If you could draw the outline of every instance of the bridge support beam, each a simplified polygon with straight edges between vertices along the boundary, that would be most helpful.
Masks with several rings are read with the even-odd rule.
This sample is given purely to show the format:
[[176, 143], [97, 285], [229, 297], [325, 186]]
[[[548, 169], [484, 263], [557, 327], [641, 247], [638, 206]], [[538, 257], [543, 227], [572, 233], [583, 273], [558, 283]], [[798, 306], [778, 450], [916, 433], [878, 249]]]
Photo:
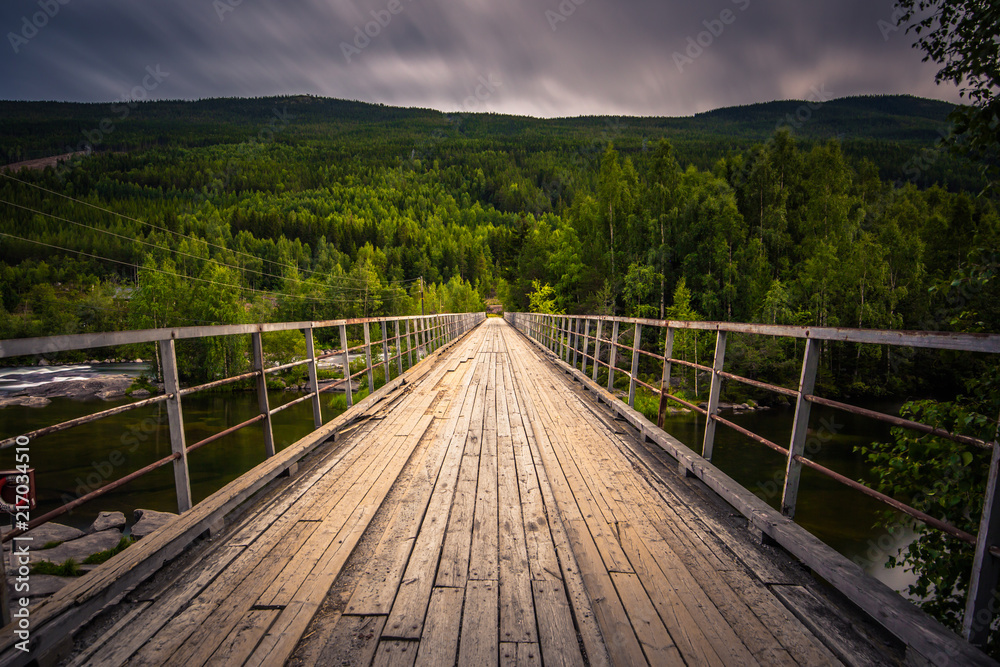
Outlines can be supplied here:
[[814, 390], [820, 352], [820, 342], [815, 339], [808, 339], [806, 344], [790, 444], [782, 500], [782, 514], [790, 518], [794, 517], [802, 465], [795, 459], [805, 451], [811, 404], [805, 397], [812, 394]]
[[708, 402], [702, 454], [703, 458], [710, 461], [713, 453], [716, 424], [715, 417], [717, 416], [722, 380], [720, 373], [723, 369], [726, 349], [727, 335], [725, 331], [717, 331], [717, 336], [709, 398]]
[[159, 341], [161, 362], [163, 367], [164, 392], [171, 397], [166, 401], [167, 414], [172, 453], [180, 455], [173, 462], [173, 468], [177, 501], [178, 513], [183, 513], [192, 508], [191, 491], [188, 469], [178, 372], [176, 358], [175, 343], [173, 339]]

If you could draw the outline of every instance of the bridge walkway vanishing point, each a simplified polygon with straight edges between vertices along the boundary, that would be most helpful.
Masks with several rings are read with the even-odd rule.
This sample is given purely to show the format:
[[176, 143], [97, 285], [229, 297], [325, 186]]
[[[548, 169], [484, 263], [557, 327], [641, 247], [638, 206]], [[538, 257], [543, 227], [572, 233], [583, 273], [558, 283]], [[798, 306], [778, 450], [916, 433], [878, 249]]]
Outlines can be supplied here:
[[[300, 463], [299, 470], [256, 495], [213, 538], [199, 540], [89, 622], [75, 637], [70, 665], [322, 664], [435, 665], [747, 665], [899, 664], [904, 653], [859, 614], [837, 604], [783, 551], [761, 545], [703, 484], [678, 474], [674, 465], [589, 396], [534, 345], [502, 320], [489, 319], [425, 366], [419, 366], [403, 387], [364, 407], [363, 415]], [[89, 576], [116, 577], [113, 560]], [[66, 595], [82, 595], [83, 581]]]

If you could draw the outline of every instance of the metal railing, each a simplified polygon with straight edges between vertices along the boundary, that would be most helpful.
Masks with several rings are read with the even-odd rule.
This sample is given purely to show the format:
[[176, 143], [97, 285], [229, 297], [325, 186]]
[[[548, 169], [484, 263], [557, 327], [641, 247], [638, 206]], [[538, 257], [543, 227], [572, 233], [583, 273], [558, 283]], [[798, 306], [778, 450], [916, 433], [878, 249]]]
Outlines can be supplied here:
[[[265, 457], [270, 458], [276, 454], [271, 420], [274, 415], [302, 402], [312, 401], [313, 426], [318, 429], [324, 424], [320, 396], [326, 391], [343, 388], [347, 408], [354, 404], [355, 380], [366, 374], [368, 393], [375, 392], [374, 369], [381, 366], [386, 384], [391, 380], [394, 365], [397, 379], [433, 351], [457, 339], [479, 324], [486, 316], [481, 313], [372, 318], [308, 322], [186, 327], [21, 339], [0, 340], [0, 358], [5, 358], [124, 345], [150, 343], [157, 345], [163, 374], [164, 394], [95, 413], [0, 440], [0, 450], [108, 417], [159, 403], [165, 403], [172, 453], [29, 521], [27, 530], [52, 520], [91, 500], [95, 499], [161, 467], [172, 463], [178, 510], [181, 514], [192, 507], [188, 454], [248, 426], [261, 423]], [[182, 397], [248, 380], [255, 380], [260, 413], [251, 418], [189, 445], [185, 439]], [[252, 371], [195, 386], [181, 388], [175, 342], [216, 337], [250, 335], [248, 355]], [[267, 391], [267, 376], [304, 365], [308, 365], [308, 393], [274, 408], [270, 408]], [[299, 330], [305, 338], [306, 357], [289, 363], [269, 366], [266, 362], [263, 334]], [[339, 334], [340, 349], [317, 353], [313, 333], [330, 328]], [[324, 383], [319, 378], [318, 362], [325, 359], [339, 363], [344, 377]], [[351, 374], [351, 354], [364, 359], [364, 367]], [[23, 533], [25, 528], [4, 533], [1, 541], [6, 542]], [[363, 337], [362, 343], [349, 347], [349, 334]], [[373, 357], [373, 347], [381, 347], [379, 359]], [[372, 326], [378, 329], [378, 339], [372, 340]]]
[[[600, 368], [607, 370], [607, 391], [614, 391], [616, 373], [628, 378], [627, 398], [620, 398], [634, 409], [637, 385], [660, 397], [656, 427], [663, 428], [667, 404], [672, 401], [706, 417], [701, 456], [711, 461], [717, 425], [723, 425], [786, 457], [780, 512], [791, 520], [795, 515], [802, 468], [809, 468], [974, 547], [975, 554], [963, 629], [966, 640], [978, 646], [985, 646], [992, 616], [993, 593], [1000, 579], [1000, 495], [997, 490], [1000, 467], [1000, 447], [995, 439], [991, 442], [815, 395], [815, 388], [821, 345], [825, 341], [1000, 354], [1000, 335], [872, 330], [711, 322], [690, 322], [613, 317], [507, 313], [504, 319], [586, 376], [589, 362], [592, 382], [597, 383]], [[874, 419], [884, 423], [992, 451], [991, 468], [978, 535], [972, 535], [805, 457], [810, 409], [815, 404]], [[740, 376], [724, 370], [728, 334], [733, 333], [800, 339], [805, 345], [798, 389], [793, 389]], [[720, 416], [719, 407], [723, 381], [736, 382], [794, 399], [795, 405], [790, 442], [786, 448]], [[712, 375], [705, 408], [669, 393], [674, 364]], [[715, 346], [710, 365], [674, 358], [675, 333], [681, 329], [715, 333]], [[642, 381], [639, 372], [642, 357], [654, 360], [660, 364], [660, 386]], [[660, 352], [643, 349], [643, 329], [657, 328], [656, 342], [663, 345]], [[620, 356], [629, 358], [629, 368], [621, 368]], [[630, 341], [622, 344], [621, 340], [631, 332]]]

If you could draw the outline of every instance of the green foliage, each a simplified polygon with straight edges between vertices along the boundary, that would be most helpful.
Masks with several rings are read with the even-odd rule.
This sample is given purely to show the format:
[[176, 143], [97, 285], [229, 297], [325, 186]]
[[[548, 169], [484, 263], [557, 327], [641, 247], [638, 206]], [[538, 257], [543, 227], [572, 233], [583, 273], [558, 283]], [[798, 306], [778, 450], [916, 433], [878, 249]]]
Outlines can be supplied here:
[[924, 60], [931, 60], [942, 66], [936, 76], [937, 83], [949, 82], [962, 87], [961, 96], [969, 98], [971, 105], [957, 110], [953, 115], [957, 127], [958, 147], [976, 151], [995, 180], [1000, 156], [1000, 45], [1000, 10], [995, 3], [986, 3], [973, 0], [897, 0], [900, 23], [912, 23], [907, 29], [917, 35], [916, 45], [926, 53]]
[[152, 383], [151, 378], [144, 373], [143, 373], [134, 379], [131, 385], [127, 388], [125, 394], [130, 397], [135, 391], [144, 391], [154, 395], [159, 389]]
[[132, 538], [128, 536], [123, 536], [117, 545], [111, 549], [99, 552], [89, 556], [82, 562], [85, 564], [100, 564], [109, 560], [114, 556], [123, 551], [136, 541]]
[[82, 576], [84, 573], [74, 559], [69, 559], [60, 565], [56, 565], [48, 561], [41, 561], [33, 565], [31, 569], [31, 574], [59, 576], [66, 577], [75, 577]]
[[557, 310], [554, 298], [554, 292], [551, 286], [547, 284], [542, 284], [536, 280], [532, 282], [533, 290], [529, 296], [530, 312], [536, 313], [557, 314], [563, 314], [563, 311]]
[[[879, 480], [878, 489], [891, 496], [903, 499], [917, 509], [974, 535], [978, 532], [990, 462], [990, 451], [956, 443], [900, 428], [892, 428], [894, 442], [877, 444], [861, 449]], [[903, 565], [917, 574], [917, 582], [908, 588], [923, 609], [960, 633], [973, 557], [972, 548], [944, 533], [917, 522], [906, 522], [917, 534], [917, 539], [898, 555], [890, 555], [888, 566]], [[983, 405], [961, 398], [954, 402], [912, 401], [903, 406], [901, 416], [939, 428], [991, 441], [996, 437], [996, 420], [978, 411]], [[888, 515], [884, 524], [891, 532], [900, 530], [905, 526]]]

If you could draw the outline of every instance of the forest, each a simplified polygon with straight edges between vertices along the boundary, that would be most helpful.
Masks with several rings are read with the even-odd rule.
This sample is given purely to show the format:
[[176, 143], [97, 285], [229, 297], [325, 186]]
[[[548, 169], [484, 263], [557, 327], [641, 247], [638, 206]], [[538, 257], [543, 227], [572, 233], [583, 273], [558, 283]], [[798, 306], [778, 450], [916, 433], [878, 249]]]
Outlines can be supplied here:
[[[940, 146], [952, 106], [918, 98], [883, 96], [816, 102], [779, 102], [720, 110], [685, 119], [597, 118], [542, 120], [492, 114], [452, 114], [308, 97], [146, 103], [115, 105], [0, 102], [8, 160], [82, 151], [54, 168], [1, 173], [0, 337], [265, 320], [289, 321], [419, 313], [422, 299], [426, 312], [481, 310], [493, 298], [509, 310], [527, 310], [537, 289], [551, 289], [547, 308], [560, 312], [872, 328], [995, 330], [997, 302], [990, 281], [1000, 229], [995, 200], [979, 194], [985, 180], [975, 164]], [[909, 372], [920, 357], [891, 365], [875, 351], [831, 346], [824, 358], [825, 380], [833, 393], [891, 393], [916, 384], [954, 389], [960, 375], [947, 369]], [[777, 355], [758, 358], [756, 373], [787, 373]]]

